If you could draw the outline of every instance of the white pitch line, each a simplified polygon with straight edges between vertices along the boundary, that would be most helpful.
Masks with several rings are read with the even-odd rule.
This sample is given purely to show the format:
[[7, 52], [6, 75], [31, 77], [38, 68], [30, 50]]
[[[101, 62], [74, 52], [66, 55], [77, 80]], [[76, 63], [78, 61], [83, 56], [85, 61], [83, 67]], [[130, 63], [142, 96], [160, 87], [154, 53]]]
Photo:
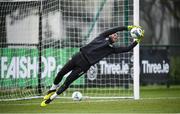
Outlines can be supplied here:
[[[107, 112], [103, 113], [98, 113], [88, 112], [90, 113], [87, 112], [83, 113], [85, 112], [73, 113], [44, 113], [44, 111], [43, 114], [139, 114], [140, 113], [118, 113], [117, 112], [111, 113], [105, 113]], [[149, 114], [172, 114], [170, 113], [148, 113]], [[13, 113], [0, 113], [1, 114], [15, 114]], [[32, 114], [32, 113], [20, 113], [21, 114]], [[34, 114], [42, 114], [42, 113], [38, 113], [34, 112], [33, 113]], [[141, 113], [140, 114], [148, 114], [146, 113]], [[173, 114], [180, 114], [178, 113], [172, 113]]]
[[[101, 100], [96, 100], [98, 99], [94, 100], [90, 99], [90, 100], [75, 101], [66, 101], [60, 102], [62, 101], [56, 101], [52, 103], [55, 104], [55, 103], [62, 104], [67, 104], [78, 103], [76, 104], [81, 103], [86, 103], [101, 102], [119, 102], [123, 100], [126, 100], [124, 99], [116, 99], [106, 100], [108, 99], [104, 100], [103, 99]], [[154, 100], [168, 99], [180, 99], [180, 97], [161, 97], [157, 98], [142, 98], [138, 100], [151, 100], [156, 99]], [[21, 103], [15, 104], [17, 103], [13, 104], [15, 103], [11, 104], [10, 103], [8, 104], [3, 104], [1, 103], [0, 105], [20, 105], [18, 106], [25, 105], [35, 105], [39, 104], [40, 106], [40, 102], [31, 102], [27, 103], [23, 103], [25, 104]], [[127, 100], [132, 100], [133, 102], [133, 99], [129, 99]]]
[[141, 100], [146, 100], [150, 99], [151, 100], [156, 99], [154, 100], [158, 99], [156, 100], [161, 99], [180, 99], [180, 97], [160, 97], [158, 98], [140, 98], [140, 100], [143, 99]]

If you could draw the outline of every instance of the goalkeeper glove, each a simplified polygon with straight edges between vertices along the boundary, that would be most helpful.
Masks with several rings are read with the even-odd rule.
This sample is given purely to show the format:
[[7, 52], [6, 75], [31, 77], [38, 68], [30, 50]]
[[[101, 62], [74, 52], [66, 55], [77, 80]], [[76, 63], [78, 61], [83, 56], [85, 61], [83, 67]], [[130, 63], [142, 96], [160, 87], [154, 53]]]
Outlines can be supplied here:
[[130, 26], [127, 26], [128, 30], [130, 30], [134, 28], [143, 28], [140, 26], [132, 25], [128, 25]]
[[138, 43], [142, 42], [141, 41], [144, 37], [144, 30], [142, 30], [141, 36], [138, 37], [134, 40]]

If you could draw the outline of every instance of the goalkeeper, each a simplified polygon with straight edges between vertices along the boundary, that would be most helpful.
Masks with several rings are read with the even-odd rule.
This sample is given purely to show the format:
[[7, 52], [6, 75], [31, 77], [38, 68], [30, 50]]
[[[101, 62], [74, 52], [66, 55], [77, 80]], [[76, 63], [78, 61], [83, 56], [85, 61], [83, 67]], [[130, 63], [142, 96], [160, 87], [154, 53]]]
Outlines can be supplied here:
[[[91, 65], [93, 65], [103, 58], [111, 54], [127, 52], [134, 48], [141, 40], [144, 36], [144, 31], [142, 31], [141, 36], [135, 39], [135, 40], [132, 44], [127, 47], [117, 47], [113, 45], [118, 39], [116, 32], [121, 31], [125, 31], [123, 30], [130, 31], [132, 28], [139, 27], [141, 26], [135, 26], [131, 25], [133, 26], [121, 27], [116, 27], [105, 31], [98, 36], [92, 41], [88, 44], [83, 47], [80, 48], [80, 52], [76, 53], [65, 65], [58, 73], [54, 80], [52, 87], [50, 89], [44, 97], [44, 101], [41, 104], [41, 106], [45, 106], [48, 104], [67, 89], [71, 83], [77, 79], [90, 68]], [[71, 72], [62, 85], [59, 88], [59, 83], [60, 83], [64, 75], [70, 72], [71, 70]]]

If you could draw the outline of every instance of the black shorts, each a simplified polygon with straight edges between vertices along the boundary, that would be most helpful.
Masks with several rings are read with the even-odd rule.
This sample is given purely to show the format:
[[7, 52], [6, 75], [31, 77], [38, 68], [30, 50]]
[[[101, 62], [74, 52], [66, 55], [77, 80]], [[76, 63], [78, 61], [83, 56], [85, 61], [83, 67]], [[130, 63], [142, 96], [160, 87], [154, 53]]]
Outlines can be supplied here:
[[86, 59], [82, 53], [80, 52], [76, 53], [72, 58], [73, 63], [74, 62], [77, 67], [79, 67], [85, 72], [89, 69], [91, 65], [89, 63], [87, 59], [86, 61]]

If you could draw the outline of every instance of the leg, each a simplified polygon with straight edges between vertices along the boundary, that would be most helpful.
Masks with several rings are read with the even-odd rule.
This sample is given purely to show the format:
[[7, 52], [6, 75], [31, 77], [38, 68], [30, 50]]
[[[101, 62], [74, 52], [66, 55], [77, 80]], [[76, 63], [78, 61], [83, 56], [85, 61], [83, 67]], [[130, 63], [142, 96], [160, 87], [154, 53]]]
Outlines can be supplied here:
[[46, 106], [48, 104], [59, 95], [65, 91], [69, 86], [72, 82], [79, 78], [83, 73], [83, 70], [80, 68], [75, 68], [75, 70], [74, 68], [68, 77], [67, 77], [64, 83], [56, 92], [56, 93], [53, 94], [50, 98], [46, 100], [41, 103], [41, 106]]
[[52, 96], [55, 92], [56, 90], [59, 86], [59, 82], [62, 80], [63, 76], [73, 69], [75, 66], [74, 58], [71, 59], [71, 60], [67, 62], [61, 70], [60, 70], [55, 78], [54, 82], [50, 89], [47, 93], [48, 94], [44, 96], [44, 99], [49, 99], [51, 95]]
[[67, 62], [64, 66], [58, 73], [54, 80], [54, 84], [56, 85], [60, 83], [64, 75], [68, 73], [70, 71], [75, 67], [75, 65], [73, 61], [74, 60], [71, 60]]
[[59, 95], [67, 89], [71, 83], [77, 79], [81, 76], [83, 72], [81, 68], [78, 68], [74, 69], [71, 73], [66, 79], [62, 86], [58, 89], [56, 93], [58, 94], [56, 95]]
[[[82, 56], [80, 52], [78, 52], [78, 54], [77, 52], [67, 64], [66, 62], [66, 65], [62, 68], [60, 72], [59, 71], [54, 81], [55, 86], [56, 85], [59, 84], [59, 83], [62, 79], [64, 75], [68, 73], [70, 71], [74, 69], [75, 70], [77, 70], [78, 67], [81, 67], [81, 71], [84, 67], [87, 69], [89, 68], [89, 65], [87, 65], [87, 61], [82, 58], [81, 56]], [[78, 64], [86, 64], [83, 66]], [[78, 71], [73, 72], [75, 73]], [[74, 68], [77, 67], [76, 69]]]

